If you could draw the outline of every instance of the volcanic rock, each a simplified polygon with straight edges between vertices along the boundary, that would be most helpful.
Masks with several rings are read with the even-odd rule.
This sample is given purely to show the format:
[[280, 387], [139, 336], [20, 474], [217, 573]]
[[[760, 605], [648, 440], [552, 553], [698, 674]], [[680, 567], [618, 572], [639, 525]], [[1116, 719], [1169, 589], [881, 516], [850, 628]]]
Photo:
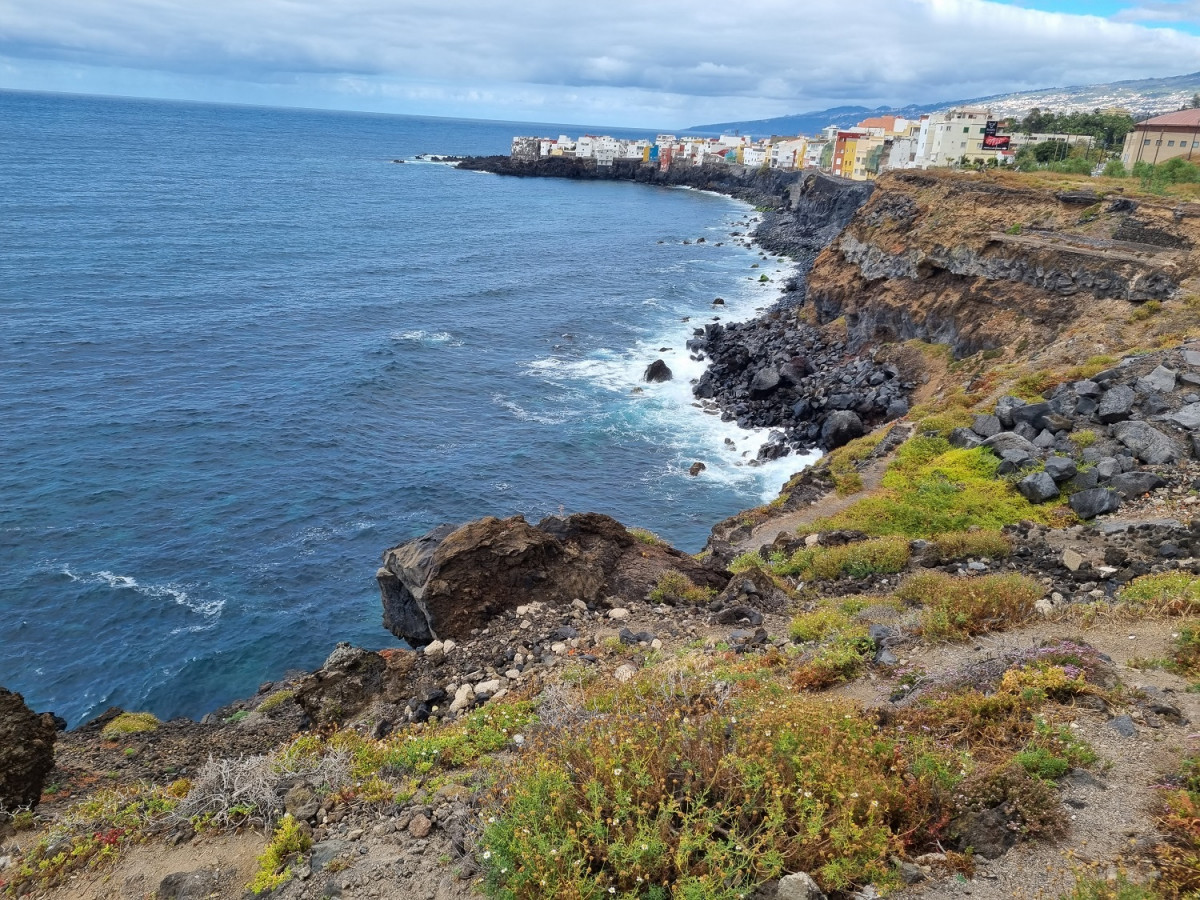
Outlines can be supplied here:
[[0, 688], [0, 808], [9, 810], [24, 806], [34, 806], [39, 802], [45, 778], [54, 767], [54, 744], [58, 732], [54, 718], [50, 713], [38, 715], [25, 705], [22, 695]]
[[658, 359], [651, 363], [646, 369], [644, 373], [643, 378], [646, 382], [655, 383], [670, 381], [673, 377], [673, 373], [664, 360]]

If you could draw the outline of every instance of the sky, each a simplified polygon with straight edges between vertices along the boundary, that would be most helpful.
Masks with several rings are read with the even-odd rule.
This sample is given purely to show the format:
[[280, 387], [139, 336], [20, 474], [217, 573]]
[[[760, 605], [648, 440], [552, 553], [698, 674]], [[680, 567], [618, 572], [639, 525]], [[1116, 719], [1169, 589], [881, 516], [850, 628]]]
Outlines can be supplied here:
[[538, 122], [561, 122], [656, 128], [768, 117], [845, 105], [896, 105], [950, 101], [1020, 90], [1184, 74], [1200, 70], [1200, 0], [652, 0], [508, 0], [38, 0], [0, 0], [0, 89], [36, 90]]

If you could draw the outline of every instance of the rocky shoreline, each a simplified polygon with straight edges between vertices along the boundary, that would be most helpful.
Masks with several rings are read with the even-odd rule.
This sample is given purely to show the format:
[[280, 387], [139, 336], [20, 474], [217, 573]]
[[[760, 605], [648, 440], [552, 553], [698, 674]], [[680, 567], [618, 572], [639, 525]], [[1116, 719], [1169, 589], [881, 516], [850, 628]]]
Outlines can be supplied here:
[[[710, 360], [707, 370], [693, 390], [698, 400], [745, 429], [775, 429], [772, 439], [759, 451], [758, 460], [776, 459], [793, 451], [836, 449], [877, 425], [906, 414], [912, 388], [895, 365], [870, 352], [851, 352], [843, 337], [809, 323], [797, 313], [805, 302], [807, 277], [818, 255], [829, 246], [872, 195], [873, 186], [815, 172], [785, 172], [715, 163], [702, 166], [673, 166], [665, 170], [651, 164], [618, 159], [611, 167], [599, 167], [586, 160], [556, 157], [528, 161], [503, 156], [464, 159], [457, 168], [520, 177], [550, 177], [580, 180], [626, 180], [653, 185], [684, 186], [723, 193], [756, 204], [764, 214], [749, 237], [759, 248], [790, 258], [796, 267], [777, 302], [765, 314], [741, 323], [711, 323], [695, 330], [687, 345], [696, 358]], [[670, 371], [650, 368], [646, 379], [670, 378]]]

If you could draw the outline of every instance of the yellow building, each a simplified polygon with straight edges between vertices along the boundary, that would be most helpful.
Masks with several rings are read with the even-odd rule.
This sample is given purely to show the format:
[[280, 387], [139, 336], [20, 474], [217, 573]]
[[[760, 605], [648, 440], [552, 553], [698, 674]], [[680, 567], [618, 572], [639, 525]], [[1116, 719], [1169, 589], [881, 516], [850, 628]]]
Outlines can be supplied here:
[[1124, 165], [1129, 168], [1139, 162], [1155, 164], [1174, 158], [1182, 157], [1193, 162], [1200, 162], [1200, 109], [1188, 109], [1149, 119], [1138, 124], [1127, 134], [1121, 157]]

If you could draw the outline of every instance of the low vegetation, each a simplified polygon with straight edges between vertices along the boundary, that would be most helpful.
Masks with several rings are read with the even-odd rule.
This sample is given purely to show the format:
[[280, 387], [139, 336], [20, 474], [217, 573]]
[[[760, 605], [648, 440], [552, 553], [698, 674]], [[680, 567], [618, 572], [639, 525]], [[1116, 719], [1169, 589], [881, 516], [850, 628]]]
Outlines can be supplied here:
[[777, 574], [809, 579], [813, 578], [832, 580], [843, 577], [862, 578], [876, 574], [888, 574], [902, 571], [907, 564], [910, 556], [909, 541], [902, 537], [888, 537], [831, 547], [800, 548], [786, 559], [772, 559], [771, 568]]
[[920, 626], [922, 634], [929, 638], [950, 640], [961, 639], [989, 631], [1018, 626], [1032, 618], [1037, 600], [1043, 596], [1043, 588], [1037, 581], [1021, 575], [990, 575], [978, 577], [960, 577], [938, 572], [913, 576], [902, 584], [895, 596], [906, 604], [921, 607]]
[[101, 737], [108, 741], [117, 741], [128, 735], [144, 733], [155, 731], [161, 723], [153, 714], [146, 712], [123, 712], [107, 723], [101, 731]]
[[962, 532], [974, 527], [992, 531], [1023, 520], [1045, 523], [1066, 515], [1059, 506], [1031, 504], [995, 473], [1001, 461], [987, 449], [955, 449], [942, 437], [920, 436], [909, 440], [897, 451], [897, 457], [883, 477], [881, 489], [855, 503], [843, 512], [813, 524], [814, 530], [855, 529], [874, 535], [901, 535], [911, 538], [931, 538], [949, 532]]
[[650, 601], [659, 604], [664, 603], [672, 605], [687, 604], [705, 604], [716, 595], [716, 591], [710, 588], [698, 586], [679, 571], [669, 570], [662, 574], [649, 594]]
[[250, 892], [256, 895], [277, 889], [293, 877], [293, 868], [300, 856], [312, 847], [312, 839], [291, 815], [284, 815], [263, 852], [257, 859], [258, 869], [247, 887]]

